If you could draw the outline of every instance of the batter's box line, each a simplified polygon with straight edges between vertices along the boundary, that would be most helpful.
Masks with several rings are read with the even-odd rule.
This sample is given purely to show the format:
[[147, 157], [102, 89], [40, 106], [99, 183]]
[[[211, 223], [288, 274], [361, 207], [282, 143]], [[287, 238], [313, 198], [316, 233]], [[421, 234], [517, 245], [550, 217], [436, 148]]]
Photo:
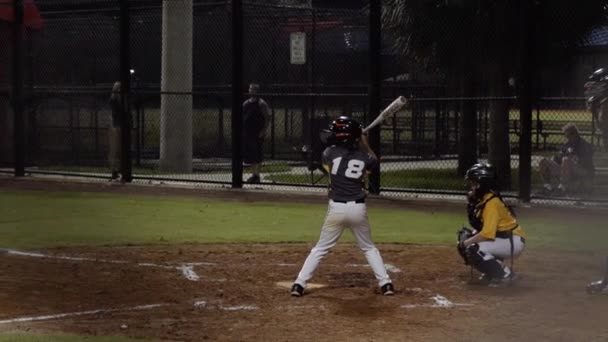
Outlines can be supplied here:
[[[165, 269], [172, 269], [177, 270], [187, 279], [191, 281], [198, 281], [202, 278], [194, 271], [194, 266], [216, 266], [220, 264], [209, 262], [185, 262], [177, 266], [173, 265], [165, 265], [146, 262], [136, 263], [123, 260], [113, 260], [96, 258], [76, 257], [57, 255], [51, 255], [33, 252], [28, 252], [11, 249], [0, 248], [0, 251], [11, 255], [27, 257], [52, 259], [59, 260], [85, 262], [92, 262], [127, 265], [134, 265], [144, 267], [153, 267]], [[387, 271], [391, 273], [399, 273], [403, 271], [392, 264], [384, 264]], [[273, 264], [266, 264], [272, 266], [287, 267], [298, 266], [298, 264], [278, 263]], [[227, 280], [223, 278], [218, 279], [205, 278], [206, 281], [215, 282], [224, 282]], [[370, 267], [366, 264], [346, 264], [347, 267]], [[327, 266], [333, 266], [344, 267], [344, 265], [332, 264], [327, 264]], [[236, 266], [234, 263], [230, 265]], [[249, 266], [248, 264], [242, 264]]]
[[401, 305], [401, 308], [410, 309], [418, 307], [441, 308], [467, 307], [475, 306], [474, 304], [464, 303], [456, 303], [452, 302], [448, 299], [440, 294], [436, 294], [436, 295], [429, 298], [433, 301], [433, 304], [421, 304], [423, 305], [415, 304], [407, 304]]
[[[194, 266], [210, 265], [213, 263], [194, 262], [196, 263], [184, 263], [178, 266], [170, 265], [164, 265], [146, 262], [136, 263], [123, 260], [114, 260], [80, 257], [75, 257], [56, 255], [49, 255], [40, 253], [17, 251], [19, 250], [5, 249], [0, 249], [10, 255], [20, 256], [24, 257], [41, 258], [70, 261], [106, 263], [112, 264], [133, 265], [143, 267], [153, 267], [165, 269], [177, 270], [187, 279], [191, 281], [198, 281], [202, 278], [194, 271]], [[223, 282], [227, 279], [204, 279], [213, 282]]]
[[[150, 304], [124, 308], [100, 309], [91, 310], [47, 315], [33, 316], [20, 317], [8, 319], [0, 320], [0, 325], [8, 324], [34, 322], [39, 321], [57, 320], [58, 319], [82, 316], [119, 312], [140, 311], [149, 310], [161, 307], [169, 306], [178, 304], [162, 304]], [[220, 303], [219, 304], [209, 305], [207, 301], [199, 300], [191, 302], [194, 308], [215, 309], [223, 311], [244, 311], [259, 310], [260, 308], [256, 305], [224, 305]]]
[[127, 308], [105, 309], [100, 309], [76, 312], [63, 313], [59, 314], [50, 315], [34, 316], [13, 318], [11, 319], [0, 320], [0, 324], [5, 324], [18, 323], [40, 321], [61, 319], [62, 318], [81, 316], [90, 315], [111, 313], [115, 312], [136, 311], [148, 310], [169, 305], [167, 304], [149, 304], [147, 305], [141, 305]]
[[[0, 320], [0, 325], [6, 324], [23, 323], [40, 321], [55, 320], [63, 318], [100, 314], [104, 314], [116, 312], [139, 311], [149, 310], [161, 307], [170, 306], [179, 304], [164, 304], [150, 304], [124, 308], [104, 309], [99, 309], [48, 315], [20, 317]], [[205, 300], [197, 299], [190, 301], [195, 309], [200, 309], [230, 311], [251, 311], [260, 310], [261, 308], [255, 304], [231, 305], [225, 305], [220, 302], [214, 303]], [[416, 304], [405, 304], [400, 306], [401, 308], [410, 309], [418, 307], [441, 308], [466, 307], [474, 306], [474, 304], [458, 303], [454, 303], [450, 301], [445, 297], [438, 294], [430, 298], [435, 303], [418, 305]], [[286, 309], [327, 309], [323, 304], [312, 304], [310, 305], [292, 305], [280, 306], [277, 308]]]

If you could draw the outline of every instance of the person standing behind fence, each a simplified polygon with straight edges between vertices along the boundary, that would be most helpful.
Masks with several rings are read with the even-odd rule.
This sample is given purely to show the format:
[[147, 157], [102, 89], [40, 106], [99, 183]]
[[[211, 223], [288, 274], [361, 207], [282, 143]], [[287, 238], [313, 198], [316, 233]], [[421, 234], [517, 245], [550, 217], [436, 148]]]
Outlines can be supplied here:
[[258, 95], [260, 88], [258, 84], [252, 83], [249, 87], [250, 98], [243, 102], [243, 131], [244, 135], [243, 144], [243, 151], [244, 163], [250, 165], [253, 174], [245, 181], [248, 183], [255, 184], [260, 183], [261, 164], [263, 160], [263, 146], [270, 122], [270, 110], [268, 104], [262, 99]]
[[108, 128], [108, 141], [109, 145], [108, 160], [110, 168], [112, 173], [111, 180], [115, 180], [119, 179], [120, 173], [121, 147], [121, 134], [122, 108], [120, 93], [121, 91], [121, 82], [115, 82], [113, 86], [109, 102], [111, 110], [110, 124]]

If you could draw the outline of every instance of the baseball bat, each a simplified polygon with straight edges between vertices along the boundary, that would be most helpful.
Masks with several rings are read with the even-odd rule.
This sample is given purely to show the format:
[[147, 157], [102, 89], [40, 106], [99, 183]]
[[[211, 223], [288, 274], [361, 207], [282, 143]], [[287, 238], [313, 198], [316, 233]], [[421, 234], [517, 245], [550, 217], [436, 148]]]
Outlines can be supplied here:
[[365, 133], [376, 126], [382, 123], [385, 119], [387, 117], [394, 114], [402, 108], [407, 104], [407, 100], [404, 96], [400, 96], [396, 99], [377, 116], [368, 126], [364, 128], [362, 132]]

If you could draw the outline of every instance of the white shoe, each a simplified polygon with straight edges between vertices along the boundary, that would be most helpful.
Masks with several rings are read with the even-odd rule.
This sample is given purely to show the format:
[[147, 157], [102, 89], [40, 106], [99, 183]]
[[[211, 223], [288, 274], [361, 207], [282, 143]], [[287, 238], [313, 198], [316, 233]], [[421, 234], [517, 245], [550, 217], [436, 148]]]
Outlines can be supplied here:
[[598, 280], [587, 285], [586, 289], [587, 293], [591, 294], [604, 293], [608, 293], [608, 280]]

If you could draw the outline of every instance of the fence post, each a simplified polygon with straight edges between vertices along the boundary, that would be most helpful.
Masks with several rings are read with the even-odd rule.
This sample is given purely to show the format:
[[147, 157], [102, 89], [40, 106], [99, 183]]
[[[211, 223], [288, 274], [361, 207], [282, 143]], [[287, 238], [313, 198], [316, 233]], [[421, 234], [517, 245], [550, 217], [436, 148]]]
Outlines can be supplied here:
[[232, 58], [233, 62], [232, 69], [232, 120], [231, 124], [232, 140], [232, 188], [242, 188], [243, 182], [242, 177], [243, 173], [242, 162], [242, 125], [242, 88], [243, 82], [242, 78], [243, 74], [243, 9], [241, 0], [232, 0]]
[[130, 70], [130, 33], [129, 1], [120, 1], [120, 61], [121, 97], [122, 118], [121, 127], [121, 173], [123, 182], [132, 182], [132, 167], [131, 144], [131, 124], [130, 91], [130, 81], [131, 77]]
[[532, 65], [533, 61], [532, 17], [530, 13], [533, 9], [528, 0], [521, 0], [521, 6], [522, 24], [521, 37], [522, 50], [521, 53], [521, 81], [519, 98], [520, 104], [520, 111], [521, 131], [519, 143], [519, 197], [522, 202], [530, 202], [531, 190], [531, 166], [532, 122], [532, 113], [531, 74], [533, 71]]
[[[369, 93], [368, 98], [369, 108], [368, 117], [370, 121], [377, 117], [380, 112], [381, 100], [381, 41], [382, 37], [381, 26], [381, 18], [382, 0], [370, 0], [369, 35], [369, 61], [370, 65], [369, 84]], [[371, 130], [369, 140], [370, 146], [380, 158], [381, 152], [380, 127], [378, 126]], [[373, 194], [380, 194], [380, 163], [378, 163], [370, 178], [369, 191]]]
[[23, 89], [24, 85], [23, 72], [23, 16], [24, 12], [23, 5], [23, 0], [14, 0], [14, 17], [12, 37], [13, 64], [12, 71], [13, 100], [14, 132], [14, 176], [21, 177], [25, 175], [25, 138]]

